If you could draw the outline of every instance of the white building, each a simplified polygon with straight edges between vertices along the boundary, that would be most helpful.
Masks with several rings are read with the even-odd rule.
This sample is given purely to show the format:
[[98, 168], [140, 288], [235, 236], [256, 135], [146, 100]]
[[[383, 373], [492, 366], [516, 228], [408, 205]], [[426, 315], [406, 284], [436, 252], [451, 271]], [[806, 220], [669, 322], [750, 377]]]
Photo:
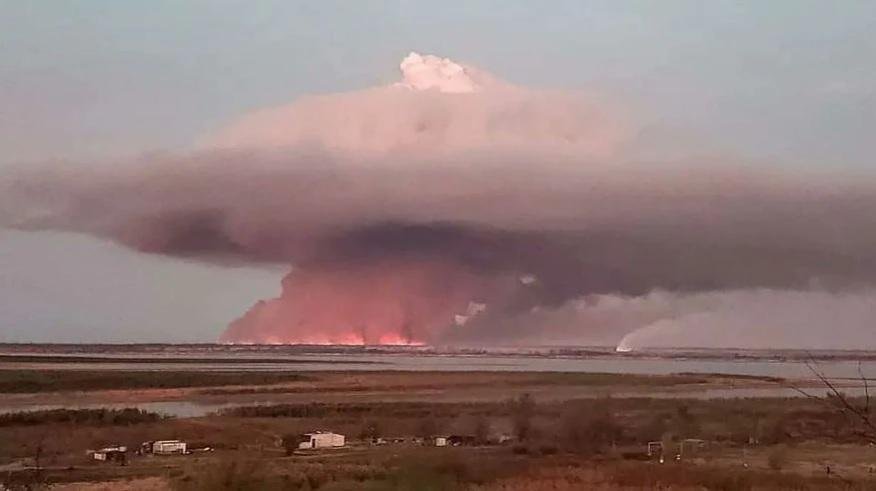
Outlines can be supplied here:
[[178, 440], [164, 440], [162, 441], [155, 441], [152, 445], [152, 453], [160, 455], [181, 454], [187, 454], [187, 445], [185, 442]]
[[330, 432], [316, 431], [318, 432], [309, 433], [302, 435], [302, 440], [297, 447], [300, 449], [336, 448], [345, 446], [345, 436], [343, 435]]
[[89, 451], [93, 459], [99, 461], [109, 461], [126, 460], [124, 455], [127, 451], [127, 447], [123, 446], [117, 446], [113, 447], [108, 447], [93, 451]]

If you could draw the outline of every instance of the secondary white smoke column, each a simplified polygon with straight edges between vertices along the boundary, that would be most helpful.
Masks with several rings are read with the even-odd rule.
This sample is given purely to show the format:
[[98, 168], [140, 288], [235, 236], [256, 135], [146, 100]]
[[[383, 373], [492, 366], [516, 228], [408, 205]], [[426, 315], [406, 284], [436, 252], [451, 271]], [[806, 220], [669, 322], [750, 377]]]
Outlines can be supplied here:
[[621, 339], [616, 348], [617, 352], [628, 352], [643, 348], [702, 347], [717, 346], [747, 348], [789, 348], [802, 349], [813, 347], [838, 349], [872, 345], [876, 337], [873, 331], [874, 316], [876, 316], [876, 292], [871, 288], [839, 292], [832, 292], [816, 290], [796, 291], [761, 289], [736, 290], [689, 294], [673, 294], [661, 292], [635, 298], [616, 298], [618, 312], [635, 313], [636, 321], [627, 326], [636, 328]]

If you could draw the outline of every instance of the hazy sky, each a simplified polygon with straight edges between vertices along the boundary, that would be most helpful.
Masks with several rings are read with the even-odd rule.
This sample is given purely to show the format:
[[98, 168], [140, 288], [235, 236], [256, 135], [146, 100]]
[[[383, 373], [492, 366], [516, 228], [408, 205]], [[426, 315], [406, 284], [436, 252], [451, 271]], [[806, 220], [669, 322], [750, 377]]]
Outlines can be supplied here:
[[[670, 148], [677, 133], [701, 144], [703, 151], [738, 156], [771, 165], [851, 169], [873, 167], [876, 115], [876, 3], [865, 1], [712, 1], [555, 1], [536, 8], [531, 1], [360, 1], [126, 1], [106, 0], [32, 1], [0, 0], [0, 173], [5, 165], [59, 159], [74, 162], [104, 161], [151, 152], [187, 149], [221, 125], [252, 109], [285, 103], [303, 94], [351, 90], [395, 81], [399, 59], [412, 50], [442, 55], [483, 68], [518, 85], [586, 89], [620, 107], [642, 138]], [[245, 306], [276, 291], [280, 270], [217, 267], [141, 255], [88, 238], [60, 234], [0, 232], [0, 341], [60, 340], [212, 340]]]

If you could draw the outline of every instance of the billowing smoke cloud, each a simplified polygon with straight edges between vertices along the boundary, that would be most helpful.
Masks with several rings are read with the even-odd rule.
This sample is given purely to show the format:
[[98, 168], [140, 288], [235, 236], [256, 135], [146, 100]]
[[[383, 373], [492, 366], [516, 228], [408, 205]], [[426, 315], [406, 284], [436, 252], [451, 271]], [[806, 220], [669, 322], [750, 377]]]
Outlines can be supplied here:
[[[616, 113], [583, 94], [520, 88], [450, 60], [412, 54], [402, 62], [403, 79], [394, 85], [355, 92], [307, 97], [286, 106], [253, 112], [207, 139], [196, 152], [95, 166], [53, 165], [19, 171], [2, 180], [1, 217], [8, 226], [72, 230], [109, 238], [142, 251], [216, 261], [283, 261], [294, 265], [278, 298], [261, 302], [230, 326], [221, 339], [231, 342], [410, 343], [474, 342], [507, 344], [556, 340], [616, 342], [630, 332], [671, 318], [674, 326], [706, 322], [739, 329], [725, 320], [733, 309], [758, 304], [768, 291], [796, 300], [779, 304], [790, 312], [807, 303], [806, 293], [817, 288], [819, 301], [828, 302], [872, 286], [876, 279], [876, 186], [872, 175], [848, 176], [800, 173], [712, 160], [665, 161], [642, 159], [635, 134]], [[705, 305], [680, 318], [655, 307], [640, 316], [634, 305], [654, 302], [656, 292], [674, 297], [672, 312]], [[586, 305], [614, 298], [622, 308], [597, 315]], [[724, 303], [700, 302], [717, 294]]]

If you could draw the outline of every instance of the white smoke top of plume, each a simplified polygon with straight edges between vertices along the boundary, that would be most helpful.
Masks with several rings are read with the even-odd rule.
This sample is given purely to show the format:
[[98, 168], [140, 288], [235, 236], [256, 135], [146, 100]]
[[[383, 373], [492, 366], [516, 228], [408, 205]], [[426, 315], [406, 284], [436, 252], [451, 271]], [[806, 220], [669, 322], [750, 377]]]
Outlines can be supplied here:
[[[69, 230], [108, 238], [141, 251], [214, 260], [218, 256], [243, 261], [283, 261], [300, 267], [286, 278], [281, 297], [263, 303], [234, 324], [241, 332], [237, 340], [290, 342], [325, 337], [325, 332], [299, 332], [299, 327], [349, 323], [368, 311], [372, 324], [357, 326], [359, 338], [380, 340], [405, 336], [380, 330], [384, 323], [396, 323], [425, 341], [500, 344], [552, 342], [619, 343], [635, 348], [657, 343], [764, 346], [790, 343], [876, 345], [864, 325], [876, 325], [872, 288], [876, 281], [876, 185], [873, 176], [788, 172], [727, 160], [635, 160], [636, 134], [619, 111], [582, 92], [531, 89], [506, 83], [480, 70], [443, 58], [412, 53], [400, 64], [401, 80], [395, 84], [351, 92], [310, 96], [242, 116], [186, 154], [145, 157], [141, 161], [79, 166], [49, 164], [0, 177], [0, 226]], [[342, 339], [351, 333], [343, 326], [326, 339]], [[451, 329], [456, 316], [464, 316], [464, 329]], [[472, 316], [466, 308], [483, 303], [486, 307]], [[827, 326], [848, 336], [826, 337]], [[428, 292], [417, 298], [400, 298], [411, 291]], [[418, 332], [415, 320], [435, 328]], [[342, 304], [347, 308], [328, 311], [321, 306]], [[273, 326], [295, 323], [279, 334]], [[384, 282], [386, 298], [373, 285]]]
[[495, 85], [496, 81], [487, 79], [488, 77], [471, 68], [467, 68], [447, 58], [442, 58], [432, 55], [422, 55], [412, 52], [400, 62], [400, 69], [402, 73], [402, 80], [394, 85], [414, 90], [428, 90], [432, 89], [445, 93], [469, 93], [481, 91], [485, 85]]

